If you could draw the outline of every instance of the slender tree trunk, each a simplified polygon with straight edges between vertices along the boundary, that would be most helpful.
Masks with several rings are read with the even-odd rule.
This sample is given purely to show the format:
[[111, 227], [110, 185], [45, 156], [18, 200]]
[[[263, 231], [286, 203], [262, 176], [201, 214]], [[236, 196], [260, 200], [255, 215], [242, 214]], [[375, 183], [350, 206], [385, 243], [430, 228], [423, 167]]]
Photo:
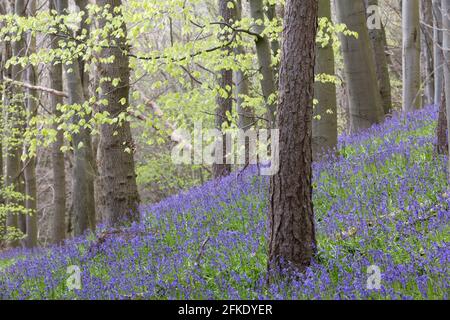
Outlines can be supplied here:
[[275, 124], [276, 100], [275, 101], [276, 85], [273, 66], [272, 65], [272, 60], [271, 45], [267, 36], [263, 35], [264, 28], [264, 9], [263, 0], [251, 0], [250, 5], [251, 16], [255, 21], [260, 21], [262, 24], [255, 23], [252, 28], [252, 31], [259, 35], [255, 41], [260, 70], [262, 76], [261, 87], [267, 108], [267, 113], [266, 117], [269, 122], [269, 127], [273, 128]]
[[434, 71], [435, 85], [434, 100], [435, 104], [439, 104], [442, 95], [443, 85], [443, 62], [444, 64], [443, 57], [442, 45], [443, 41], [442, 22], [441, 0], [433, 0], [433, 35], [434, 57]]
[[[138, 212], [139, 196], [137, 188], [134, 161], [134, 146], [129, 122], [125, 120], [116, 125], [102, 124], [100, 128], [100, 137], [98, 153], [98, 166], [101, 189], [99, 193], [100, 202], [103, 209], [102, 216], [107, 218], [108, 225], [115, 226], [134, 221], [138, 221], [140, 217]], [[130, 75], [129, 58], [124, 51], [127, 46], [126, 37], [127, 31], [125, 22], [120, 22], [120, 28], [124, 35], [120, 37], [109, 36], [108, 40], [111, 46], [102, 50], [101, 57], [106, 58], [114, 56], [114, 63], [101, 63], [98, 65], [100, 78], [112, 79], [109, 81], [103, 81], [100, 86], [101, 90], [100, 99], [107, 101], [106, 105], [100, 105], [100, 112], [107, 111], [112, 115], [117, 116], [122, 113], [126, 113], [129, 106]], [[120, 8], [122, 0], [98, 0], [97, 4], [103, 7], [109, 5], [108, 10], [112, 17], [120, 18], [122, 14]], [[109, 30], [109, 35], [118, 27], [113, 25], [104, 16], [98, 25], [104, 30]], [[114, 86], [113, 79], [119, 79], [119, 86]]]
[[421, 47], [423, 78], [422, 82], [424, 83], [423, 105], [430, 105], [434, 103], [434, 88], [435, 82], [434, 84], [433, 40], [433, 32], [432, 28], [433, 24], [433, 12], [432, 1], [428, 0], [421, 0]]
[[[229, 69], [223, 69], [219, 72], [218, 79], [218, 84], [222, 93], [218, 94], [217, 99], [217, 105], [215, 119], [215, 127], [222, 132], [222, 125], [229, 122], [226, 114], [232, 112], [232, 104], [233, 102], [232, 97], [233, 75], [233, 71]], [[213, 176], [216, 178], [227, 176], [231, 171], [231, 165], [227, 163], [227, 152], [225, 135], [222, 136], [222, 144], [223, 154], [222, 161], [216, 158], [216, 163], [213, 164]], [[229, 0], [218, 0], [219, 16], [227, 23], [236, 21], [235, 12], [236, 3], [233, 8], [228, 7]], [[225, 54], [229, 55], [232, 50], [230, 47], [223, 48]], [[227, 38], [231, 35], [226, 33], [223, 36]]]
[[[92, 177], [91, 178], [93, 182], [89, 184], [90, 189], [89, 192], [93, 194], [94, 205], [93, 209], [88, 211], [88, 219], [89, 225], [93, 230], [96, 225], [96, 217], [95, 194], [95, 183], [97, 175], [96, 164], [96, 160], [95, 153], [92, 146], [92, 139], [90, 130], [87, 130], [87, 134], [89, 138], [89, 144], [91, 151], [87, 154], [89, 158], [89, 162], [92, 168], [91, 173]], [[79, 8], [80, 12], [83, 12], [84, 14], [83, 18], [80, 23], [80, 28], [78, 31], [78, 36], [84, 35], [87, 39], [90, 34], [90, 25], [86, 21], [87, 10], [88, 0], [76, 0], [75, 3]], [[80, 75], [83, 91], [84, 97], [90, 97], [89, 84], [90, 80], [89, 73], [85, 69], [85, 63], [81, 56], [78, 60], [78, 63], [80, 71]]]
[[[19, 87], [15, 87], [12, 91], [13, 97], [9, 109], [13, 108], [15, 110], [8, 110], [8, 122], [12, 128], [6, 150], [7, 154], [6, 159], [6, 186], [12, 187], [13, 191], [20, 191], [19, 181], [21, 168], [21, 154], [22, 146], [20, 142], [22, 138], [23, 126], [23, 115], [24, 111], [23, 100], [23, 90]], [[13, 44], [12, 55], [16, 57], [20, 57], [25, 55], [25, 40], [22, 38]], [[26, 6], [25, 0], [15, 0], [14, 13], [20, 16], [25, 16]], [[24, 74], [24, 69], [19, 65], [14, 65], [12, 68], [12, 79], [18, 81], [22, 81]], [[7, 220], [8, 227], [19, 228], [19, 218], [17, 214], [9, 214]], [[21, 205], [16, 201], [8, 199], [8, 203], [12, 205]], [[15, 240], [9, 244], [13, 247], [18, 246], [20, 242]]]
[[[254, 113], [252, 108], [245, 105], [244, 97], [249, 95], [249, 91], [250, 85], [249, 80], [242, 70], [237, 70], [234, 74], [235, 81], [236, 97], [236, 109], [238, 113], [239, 124], [238, 122], [238, 127], [245, 130], [249, 129], [254, 121]], [[242, 20], [242, 0], [236, 0], [236, 21]], [[245, 50], [241, 44], [235, 49], [236, 55], [245, 55]]]
[[[72, 140], [74, 153], [73, 176], [72, 193], [73, 211], [75, 219], [74, 231], [76, 236], [83, 234], [87, 229], [94, 230], [95, 226], [90, 223], [90, 217], [95, 217], [94, 190], [94, 179], [95, 175], [92, 164], [93, 160], [90, 131], [80, 126], [79, 132], [72, 135]], [[78, 59], [73, 59], [72, 61], [64, 63], [64, 67], [69, 97], [69, 105], [82, 105], [85, 101], [84, 91]], [[66, 14], [68, 6], [67, 0], [58, 0], [58, 11], [60, 15]], [[73, 122], [77, 124], [83, 119], [88, 121], [88, 115], [74, 115]]]
[[[271, 23], [275, 23], [278, 18], [277, 13], [277, 3], [271, 4], [269, 2], [266, 14], [268, 18]], [[271, 39], [271, 44], [272, 54], [273, 56], [277, 56], [279, 54], [280, 50], [280, 44], [279, 37], [278, 37], [274, 39]], [[276, 85], [275, 85], [277, 88], [278, 84], [278, 80], [277, 76], [279, 71], [279, 63], [276, 63], [273, 67], [273, 72], [275, 80]]]
[[[450, 0], [442, 0], [442, 15], [443, 37], [443, 60], [444, 64], [443, 69], [444, 75], [445, 101], [446, 108], [447, 122], [447, 129], [450, 128]], [[450, 130], [447, 130], [447, 139], [450, 148]], [[450, 182], [450, 161], [449, 159], [447, 172]]]
[[449, 149], [447, 135], [447, 123], [446, 102], [444, 90], [442, 87], [441, 92], [441, 98], [439, 104], [439, 110], [437, 128], [436, 132], [437, 140], [436, 150], [438, 154], [448, 154]]
[[342, 46], [342, 50], [344, 61], [344, 77], [348, 87], [349, 97], [349, 105], [351, 128], [351, 132], [356, 132], [371, 126], [382, 121], [384, 117], [384, 113], [377, 79], [375, 63], [371, 48], [366, 20], [366, 15], [363, 0], [343, 1], [335, 0], [335, 5], [339, 22], [346, 24], [349, 29], [358, 33], [358, 38], [350, 36], [340, 35]]
[[409, 111], [420, 108], [421, 104], [421, 98], [420, 89], [421, 85], [420, 76], [420, 27], [419, 0], [402, 1], [403, 7], [402, 11], [403, 45], [403, 111]]
[[279, 161], [280, 167], [278, 173], [271, 177], [270, 192], [269, 215], [270, 227], [269, 260], [268, 265], [269, 271], [277, 271], [287, 263], [302, 272], [309, 265], [316, 250], [316, 245], [312, 198], [312, 171], [311, 167], [312, 157], [311, 141], [312, 129], [315, 54], [318, 10], [318, 0], [287, 0], [285, 10], [284, 25], [280, 72], [279, 101], [279, 109], [277, 115], [277, 123], [280, 133], [279, 150], [280, 154]]
[[[337, 145], [337, 107], [336, 88], [335, 83], [329, 82], [325, 83], [321, 82], [315, 82], [315, 96], [318, 102], [314, 109], [314, 117], [312, 131], [313, 135], [312, 142], [313, 158], [317, 159], [323, 151], [329, 150], [333, 148]], [[317, 45], [317, 55], [315, 69], [316, 76], [323, 74], [335, 76], [335, 69], [333, 43], [330, 41], [325, 47], [320, 44]], [[331, 5], [330, 0], [319, 0], [319, 18], [327, 18], [331, 23]]]
[[[388, 59], [386, 53], [386, 35], [384, 25], [381, 25], [381, 29], [373, 28], [375, 29], [369, 29], [369, 37], [371, 41], [373, 52], [376, 68], [377, 77], [384, 113], [386, 115], [391, 113], [392, 107], [392, 99], [391, 86], [388, 63]], [[365, 0], [366, 6], [379, 6], [379, 0]]]
[[[11, 79], [12, 77], [11, 67], [6, 68], [5, 64], [11, 58], [11, 46], [9, 41], [6, 41], [0, 44], [0, 88], [1, 96], [0, 96], [3, 109], [7, 109], [10, 104], [10, 91], [7, 86], [3, 82], [3, 78], [6, 77]], [[3, 190], [6, 180], [4, 166], [3, 142], [8, 133], [5, 125], [7, 124], [7, 119], [4, 118], [5, 110], [0, 113], [1, 128], [0, 151], [0, 186]], [[7, 218], [4, 214], [0, 214], [0, 248], [4, 246], [6, 242], [3, 240], [6, 234]], [[8, 3], [0, 3], [0, 14], [5, 15], [11, 11]], [[5, 204], [5, 198], [0, 196], [0, 204]], [[0, 29], [4, 24], [0, 21]]]
[[[36, 174], [36, 157], [33, 155], [27, 159], [24, 170], [26, 200], [25, 201], [25, 206], [28, 212], [26, 220], [27, 237], [25, 243], [28, 248], [31, 248], [37, 246], [37, 236], [38, 232], [37, 219], [37, 197]], [[31, 124], [33, 118], [37, 115], [38, 101], [39, 98], [37, 90], [28, 89], [26, 102], [27, 102], [28, 125], [30, 130], [36, 130], [35, 126]], [[37, 85], [38, 81], [38, 77], [36, 67], [30, 65], [27, 69], [27, 82], [33, 85]], [[32, 54], [36, 52], [36, 37], [30, 33], [29, 38], [28, 54]], [[29, 15], [33, 17], [36, 13], [36, 0], [30, 0], [29, 5]], [[28, 154], [28, 146], [25, 146], [25, 150]]]
[[[61, 150], [64, 144], [63, 130], [58, 130], [58, 123], [54, 123], [53, 128], [56, 132], [56, 139], [51, 148], [52, 150], [51, 159], [53, 175], [53, 188], [54, 192], [53, 197], [53, 210], [52, 233], [52, 242], [56, 244], [62, 243], [66, 236], [66, 225], [65, 221], [66, 211], [66, 184], [65, 169], [64, 154]], [[51, 64], [49, 68], [50, 72], [50, 87], [55, 90], [59, 91], [63, 91], [63, 72], [61, 64]], [[51, 111], [57, 118], [61, 117], [61, 113], [57, 108], [58, 105], [62, 105], [63, 101], [62, 97], [55, 95], [50, 96]], [[55, 50], [59, 47], [58, 45], [59, 37], [52, 35], [51, 38], [51, 47]], [[57, 9], [53, 1], [50, 1], [50, 11]]]
[[[267, 14], [268, 19], [273, 23], [277, 19], [276, 4], [275, 2], [274, 4], [270, 4], [268, 5]], [[280, 44], [278, 39], [273, 39], [271, 42], [271, 46], [273, 55], [277, 55], [279, 52], [280, 48]]]

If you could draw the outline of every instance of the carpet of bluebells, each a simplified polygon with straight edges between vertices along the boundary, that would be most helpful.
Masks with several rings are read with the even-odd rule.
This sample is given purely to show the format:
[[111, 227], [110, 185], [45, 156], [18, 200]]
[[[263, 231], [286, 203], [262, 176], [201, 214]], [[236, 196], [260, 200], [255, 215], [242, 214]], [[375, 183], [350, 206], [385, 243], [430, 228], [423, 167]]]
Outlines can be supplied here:
[[[340, 137], [338, 154], [327, 156], [324, 160], [314, 164], [314, 201], [319, 253], [306, 273], [290, 278], [280, 278], [268, 287], [266, 277], [268, 177], [259, 177], [253, 169], [205, 184], [156, 204], [140, 207], [144, 223], [121, 230], [108, 230], [101, 228], [94, 234], [68, 241], [62, 246], [37, 249], [32, 252], [23, 249], [5, 252], [0, 255], [0, 299], [449, 299], [449, 266], [450, 258], [449, 241], [450, 193], [446, 185], [445, 157], [437, 156], [434, 150], [437, 111], [433, 106], [408, 115], [398, 115], [360, 134]], [[82, 289], [68, 290], [66, 270], [72, 264], [81, 268]], [[378, 266], [381, 272], [381, 288], [368, 290], [368, 268], [371, 264]]]

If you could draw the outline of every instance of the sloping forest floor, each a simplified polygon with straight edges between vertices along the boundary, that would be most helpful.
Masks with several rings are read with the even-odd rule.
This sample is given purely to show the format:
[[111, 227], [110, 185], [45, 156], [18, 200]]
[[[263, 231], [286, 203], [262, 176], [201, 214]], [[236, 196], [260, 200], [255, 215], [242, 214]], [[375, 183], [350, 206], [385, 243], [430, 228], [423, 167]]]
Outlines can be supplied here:
[[[357, 135], [340, 137], [339, 153], [314, 164], [314, 202], [318, 244], [317, 257], [307, 272], [290, 279], [280, 279], [268, 286], [266, 280], [268, 178], [255, 175], [255, 168], [197, 187], [156, 204], [141, 207], [143, 222], [126, 230], [106, 230], [100, 227], [96, 234], [67, 241], [63, 246], [36, 249], [32, 252], [21, 249], [4, 252], [0, 256], [0, 299], [368, 299], [449, 299], [450, 192], [446, 185], [445, 157], [437, 156], [434, 149], [437, 112], [436, 107], [429, 107], [411, 114], [394, 116], [385, 122]], [[78, 265], [81, 271], [81, 289], [67, 290], [67, 266]], [[381, 273], [380, 289], [370, 289], [371, 273], [369, 266], [377, 266]]]

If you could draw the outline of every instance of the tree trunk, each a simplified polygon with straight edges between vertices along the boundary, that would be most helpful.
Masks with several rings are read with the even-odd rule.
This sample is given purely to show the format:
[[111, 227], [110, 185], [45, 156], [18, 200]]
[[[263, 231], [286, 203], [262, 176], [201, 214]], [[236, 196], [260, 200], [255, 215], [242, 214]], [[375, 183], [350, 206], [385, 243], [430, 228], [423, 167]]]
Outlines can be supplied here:
[[[313, 158], [317, 159], [321, 153], [337, 146], [337, 107], [336, 88], [335, 83], [329, 82], [325, 83], [321, 82], [315, 82], [315, 96], [319, 103], [314, 108], [314, 117], [312, 131], [313, 135], [312, 142]], [[325, 74], [335, 76], [335, 69], [333, 43], [331, 41], [325, 46], [317, 44], [317, 55], [315, 69], [315, 75]], [[330, 0], [319, 0], [319, 18], [327, 18], [331, 23], [331, 5]]]
[[[446, 108], [447, 122], [447, 129], [450, 128], [450, 0], [442, 0], [442, 9], [443, 43], [443, 58], [444, 64], [443, 69], [444, 75], [445, 101]], [[450, 159], [448, 163], [447, 173], [450, 181]], [[447, 130], [447, 141], [450, 142], [450, 130]]]
[[[26, 219], [26, 223], [27, 237], [25, 241], [26, 247], [31, 248], [37, 246], [37, 235], [38, 231], [37, 220], [37, 197], [36, 174], [36, 157], [33, 155], [27, 159], [24, 170], [26, 200], [25, 201], [25, 206], [28, 212]], [[27, 96], [27, 107], [28, 119], [27, 124], [31, 130], [36, 130], [36, 127], [31, 125], [32, 120], [37, 114], [39, 96], [37, 90], [28, 89]], [[38, 81], [37, 68], [33, 66], [29, 66], [27, 69], [27, 82], [33, 85], [37, 85]], [[29, 38], [28, 54], [32, 54], [36, 52], [36, 37], [30, 33]], [[36, 0], [30, 0], [29, 4], [29, 14], [32, 18], [36, 13]], [[28, 146], [25, 146], [25, 150], [28, 154]]]
[[[134, 145], [129, 121], [124, 120], [117, 124], [101, 124], [100, 129], [100, 136], [98, 154], [99, 183], [101, 187], [99, 198], [102, 209], [102, 216], [106, 217], [108, 226], [117, 226], [139, 220], [138, 206], [140, 201], [137, 188], [134, 161]], [[101, 90], [100, 99], [106, 101], [106, 105], [102, 104], [99, 108], [100, 113], [105, 111], [114, 116], [126, 113], [129, 106], [130, 75], [129, 58], [124, 51], [128, 46], [126, 38], [126, 22], [121, 22], [119, 26], [108, 21], [107, 17], [103, 17], [98, 25], [104, 30], [109, 30], [108, 34], [112, 34], [114, 30], [121, 29], [123, 33], [122, 37], [111, 36], [107, 39], [111, 47], [102, 49], [101, 58], [115, 57], [113, 63], [99, 63], [98, 68], [100, 78], [111, 79], [111, 81], [102, 81], [100, 85]], [[122, 18], [120, 8], [122, 0], [100, 0], [96, 3], [102, 7], [109, 5], [108, 13], [114, 18]], [[114, 78], [119, 80], [118, 86], [114, 86]]]
[[[276, 4], [276, 3], [272, 4], [268, 4], [267, 15], [268, 19], [273, 23], [277, 19]], [[280, 44], [278, 38], [277, 39], [273, 39], [271, 42], [271, 46], [273, 55], [277, 55], [279, 52], [280, 48]]]
[[269, 212], [270, 226], [269, 259], [268, 264], [269, 271], [276, 271], [288, 264], [300, 271], [304, 271], [310, 264], [316, 249], [316, 245], [312, 198], [312, 171], [311, 167], [312, 157], [311, 143], [314, 88], [314, 73], [318, 7], [318, 2], [314, 0], [287, 0], [285, 10], [280, 75], [279, 98], [279, 109], [277, 115], [277, 124], [280, 131], [279, 139], [279, 161], [280, 167], [278, 173], [271, 177]]
[[[236, 95], [236, 109], [238, 113], [238, 117], [239, 121], [238, 125], [241, 129], [245, 130], [249, 129], [254, 121], [254, 117], [253, 108], [245, 106], [244, 97], [249, 95], [249, 91], [250, 85], [248, 78], [241, 69], [234, 72]], [[236, 0], [236, 21], [240, 21], [242, 18], [242, 0]], [[236, 55], [245, 55], [245, 50], [241, 44], [235, 49]]]
[[442, 94], [443, 86], [443, 62], [444, 64], [442, 46], [443, 41], [442, 22], [441, 0], [433, 0], [432, 5], [433, 3], [433, 35], [434, 57], [434, 74], [435, 82], [434, 103], [439, 105]]
[[[8, 59], [6, 52], [8, 43], [2, 43], [0, 46], [0, 103], [3, 109], [6, 104], [6, 91], [3, 85], [3, 79], [5, 71], [4, 67], [5, 59]], [[4, 189], [3, 188], [4, 179], [3, 156], [3, 143], [4, 125], [3, 112], [0, 112], [0, 129], [1, 127], [0, 136], [0, 188]], [[6, 231], [6, 221], [4, 215], [0, 212], [0, 249], [2, 248], [4, 243], [3, 241]], [[2, 3], [0, 3], [0, 15], [4, 15], [7, 13], [6, 9]], [[0, 195], [0, 205], [4, 205], [4, 197]], [[0, 28], [3, 28], [3, 23], [0, 23]]]
[[433, 39], [433, 32], [432, 28], [433, 24], [433, 12], [432, 1], [428, 0], [421, 0], [421, 47], [423, 78], [422, 82], [424, 83], [423, 101], [423, 105], [430, 105], [434, 103], [434, 84]]
[[420, 108], [421, 104], [421, 96], [420, 89], [421, 85], [420, 76], [420, 27], [419, 0], [410, 0], [406, 1], [402, 1], [403, 7], [402, 11], [403, 45], [403, 111], [409, 111]]
[[[56, 132], [56, 139], [51, 148], [52, 151], [51, 158], [53, 177], [53, 210], [52, 233], [52, 242], [56, 244], [62, 243], [66, 236], [66, 225], [65, 221], [66, 211], [66, 184], [65, 171], [64, 154], [61, 150], [64, 144], [63, 130], [58, 130], [58, 123], [54, 123], [53, 128]], [[59, 91], [63, 91], [63, 80], [62, 76], [63, 70], [61, 64], [51, 64], [49, 68], [50, 76], [50, 87], [55, 90]], [[62, 105], [63, 101], [62, 97], [55, 95], [50, 96], [51, 111], [57, 118], [61, 117], [61, 113], [57, 108], [58, 105]], [[55, 50], [59, 47], [58, 44], [59, 38], [53, 34], [51, 37], [51, 47]], [[50, 11], [57, 9], [53, 1], [50, 1]]]
[[[219, 87], [222, 92], [217, 95], [217, 105], [215, 119], [215, 128], [222, 132], [222, 125], [229, 122], [226, 114], [232, 112], [232, 104], [233, 102], [232, 97], [233, 75], [233, 71], [229, 69], [223, 69], [219, 72], [218, 79], [218, 83]], [[213, 174], [214, 178], [226, 176], [231, 172], [231, 165], [227, 163], [227, 158], [226, 156], [227, 152], [225, 135], [222, 136], [222, 145], [223, 155], [222, 159], [216, 159], [216, 161], [213, 165]], [[234, 8], [229, 8], [228, 6], [229, 0], [218, 0], [219, 16], [227, 23], [233, 23], [236, 19], [235, 15], [236, 13], [235, 9], [236, 5], [234, 2]], [[222, 49], [226, 55], [230, 54], [232, 50], [229, 46]], [[226, 33], [222, 36], [226, 37], [227, 41], [230, 35]], [[222, 27], [223, 30], [226, 27]]]
[[[88, 129], [80, 127], [79, 132], [72, 135], [73, 150], [74, 156], [72, 193], [73, 211], [75, 219], [74, 228], [75, 236], [79, 236], [89, 229], [94, 231], [95, 227], [90, 221], [90, 217], [95, 217], [94, 190], [94, 179], [95, 175], [92, 164], [93, 160], [90, 133]], [[66, 79], [70, 105], [82, 105], [85, 101], [84, 91], [78, 59], [73, 59], [72, 61], [64, 63], [64, 67]], [[58, 0], [58, 11], [60, 15], [65, 15], [68, 7], [67, 0]], [[76, 125], [83, 119], [88, 122], [88, 115], [81, 115], [76, 114], [72, 120]]]
[[263, 8], [264, 10], [263, 0], [251, 0], [250, 5], [251, 16], [255, 21], [260, 21], [261, 25], [256, 23], [252, 26], [252, 31], [259, 35], [255, 41], [260, 70], [262, 76], [261, 85], [262, 92], [264, 97], [267, 109], [267, 113], [266, 117], [269, 122], [269, 128], [273, 128], [275, 124], [276, 101], [275, 100], [276, 86], [274, 72], [272, 62], [271, 44], [267, 36], [263, 35], [265, 18]]
[[[384, 25], [381, 25], [381, 29], [373, 28], [375, 29], [369, 29], [369, 37], [371, 41], [373, 52], [376, 68], [377, 79], [384, 112], [385, 115], [390, 114], [392, 109], [392, 100], [391, 87], [388, 63], [388, 59], [386, 53], [386, 43], [387, 43], [385, 30]], [[379, 6], [378, 0], [365, 0], [366, 6]]]
[[[270, 22], [273, 23], [278, 19], [277, 12], [277, 5], [276, 3], [272, 4], [268, 4], [267, 12], [266, 14]], [[273, 56], [277, 56], [279, 53], [280, 49], [280, 45], [279, 36], [276, 38], [271, 40], [271, 44], [272, 54]], [[275, 80], [275, 87], [277, 87], [277, 77], [279, 69], [279, 63], [276, 63], [273, 68], [273, 73]]]
[[[19, 180], [21, 169], [21, 158], [22, 144], [19, 142], [22, 141], [24, 108], [23, 103], [23, 90], [19, 87], [14, 87], [12, 90], [12, 98], [10, 108], [14, 108], [14, 110], [8, 110], [8, 122], [11, 127], [10, 140], [7, 145], [6, 150], [7, 154], [6, 159], [6, 186], [12, 187], [13, 191], [20, 191]], [[25, 40], [22, 38], [14, 43], [12, 47], [12, 55], [16, 57], [23, 57], [25, 54]], [[25, 0], [15, 0], [14, 13], [20, 16], [25, 16], [26, 7]], [[18, 81], [22, 81], [23, 77], [23, 68], [19, 65], [14, 65], [12, 68], [12, 79]], [[19, 228], [19, 218], [17, 214], [9, 214], [7, 220], [7, 227]], [[16, 206], [21, 204], [16, 201], [8, 199], [8, 203]], [[9, 244], [13, 247], [18, 246], [20, 242], [15, 240]]]
[[436, 150], [438, 154], [445, 155], [443, 154], [448, 154], [449, 149], [447, 135], [447, 123], [446, 102], [444, 90], [442, 87], [441, 92], [441, 98], [439, 104], [439, 110], [437, 128], [436, 132], [437, 140]]
[[337, 12], [338, 21], [347, 25], [349, 29], [358, 33], [358, 39], [351, 36], [340, 35], [342, 46], [342, 50], [344, 61], [344, 77], [348, 87], [349, 97], [349, 107], [351, 132], [356, 132], [362, 129], [368, 128], [374, 124], [382, 121], [384, 112], [378, 87], [375, 63], [371, 48], [366, 20], [366, 15], [363, 0], [349, 1], [345, 1], [335, 0], [335, 5]]

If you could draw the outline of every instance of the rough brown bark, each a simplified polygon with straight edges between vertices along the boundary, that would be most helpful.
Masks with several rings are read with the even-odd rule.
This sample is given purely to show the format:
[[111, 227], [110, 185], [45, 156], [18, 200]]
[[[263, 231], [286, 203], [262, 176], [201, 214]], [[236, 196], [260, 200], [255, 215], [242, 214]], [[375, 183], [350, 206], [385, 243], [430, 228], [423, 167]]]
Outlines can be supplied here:
[[[60, 150], [64, 144], [63, 130], [58, 130], [58, 123], [53, 123], [53, 128], [56, 132], [56, 139], [51, 148], [51, 158], [53, 177], [53, 210], [52, 233], [52, 243], [59, 244], [66, 238], [66, 225], [65, 221], [66, 209], [66, 181], [65, 172], [64, 153]], [[50, 77], [50, 88], [57, 91], [63, 91], [63, 80], [62, 76], [63, 70], [61, 64], [53, 64], [49, 67]], [[52, 94], [50, 97], [51, 112], [58, 118], [61, 116], [61, 112], [57, 108], [58, 105], [63, 103], [63, 98], [64, 97]], [[51, 38], [51, 48], [57, 50], [59, 37], [53, 35]], [[56, 10], [56, 7], [53, 1], [50, 1], [50, 10]]]
[[[129, 121], [123, 121], [118, 124], [101, 124], [100, 129], [100, 135], [98, 151], [99, 182], [101, 189], [98, 194], [103, 218], [106, 217], [108, 226], [117, 226], [139, 220], [138, 206], [140, 201], [136, 183], [136, 176], [134, 162], [134, 146]], [[129, 105], [130, 75], [129, 58], [125, 52], [127, 48], [126, 37], [126, 26], [124, 21], [120, 27], [123, 32], [123, 37], [110, 36], [108, 40], [111, 46], [103, 49], [100, 55], [103, 58], [115, 57], [113, 63], [99, 63], [98, 68], [100, 78], [111, 79], [111, 81], [102, 81], [100, 85], [101, 90], [100, 98], [108, 103], [99, 107], [100, 112], [106, 111], [113, 116], [117, 116], [122, 113], [126, 113]], [[98, 0], [97, 4], [102, 7], [109, 5], [109, 13], [115, 17], [120, 17], [121, 13], [119, 8], [122, 4], [121, 0]], [[113, 27], [104, 16], [99, 23], [100, 28], [109, 30], [108, 34], [113, 34]], [[119, 79], [119, 84], [114, 87], [112, 79]]]
[[[217, 99], [217, 104], [215, 118], [215, 127], [222, 132], [222, 124], [229, 122], [227, 118], [227, 113], [231, 113], [233, 100], [232, 99], [233, 75], [233, 71], [229, 69], [224, 69], [219, 72], [218, 79], [218, 84], [224, 94], [218, 94]], [[213, 164], [213, 176], [217, 178], [228, 175], [231, 171], [231, 165], [227, 164], [227, 160], [226, 156], [227, 152], [226, 147], [226, 141], [225, 136], [222, 138], [223, 154], [222, 161], [216, 158], [216, 163]], [[219, 16], [227, 23], [235, 21], [235, 8], [228, 8], [228, 0], [218, 0]], [[224, 47], [223, 50], [226, 55], [230, 54], [232, 50], [230, 47]], [[223, 36], [227, 38], [229, 37], [229, 32], [224, 32]], [[224, 25], [221, 30], [224, 30]]]
[[269, 213], [270, 225], [269, 260], [268, 265], [269, 271], [276, 270], [286, 262], [302, 272], [310, 263], [316, 249], [311, 183], [312, 173], [311, 165], [312, 159], [311, 141], [312, 131], [314, 70], [318, 9], [318, 0], [306, 0], [302, 1], [288, 0], [285, 10], [280, 74], [279, 95], [279, 102], [277, 118], [278, 127], [280, 131], [279, 154], [280, 167], [278, 173], [271, 177]]
[[448, 145], [447, 132], [447, 123], [446, 102], [444, 90], [442, 90], [442, 95], [441, 100], [439, 104], [439, 111], [437, 128], [436, 132], [437, 140], [436, 150], [438, 154], [448, 154], [449, 149]]

